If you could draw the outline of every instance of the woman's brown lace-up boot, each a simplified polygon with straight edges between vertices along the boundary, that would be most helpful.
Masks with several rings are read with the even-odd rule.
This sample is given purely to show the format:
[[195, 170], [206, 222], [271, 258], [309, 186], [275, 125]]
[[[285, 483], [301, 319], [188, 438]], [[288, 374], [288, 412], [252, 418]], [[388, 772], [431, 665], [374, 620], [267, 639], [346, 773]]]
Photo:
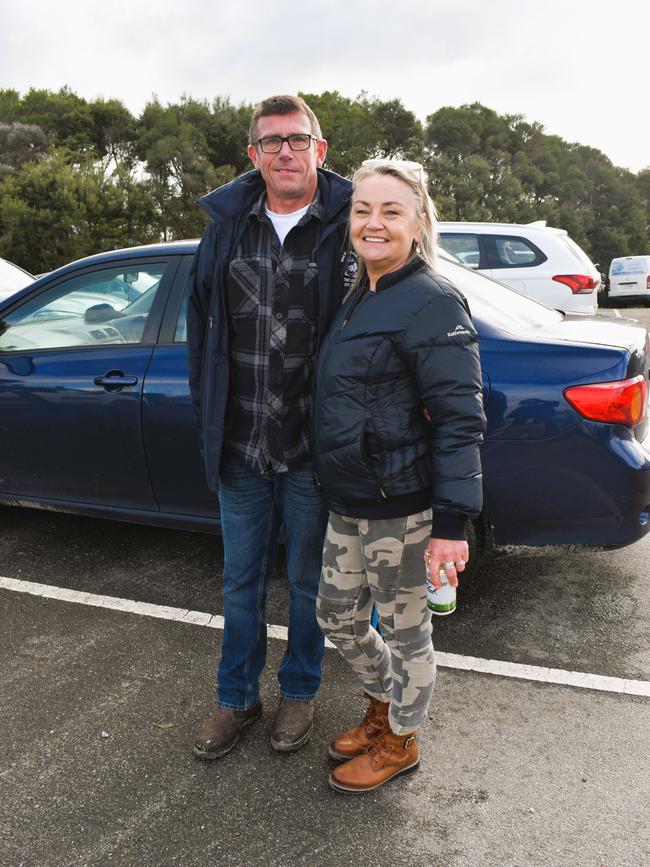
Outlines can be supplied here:
[[334, 768], [329, 778], [329, 785], [335, 790], [346, 793], [364, 793], [375, 789], [400, 776], [415, 772], [419, 768], [420, 759], [415, 734], [395, 735], [388, 729], [368, 749], [365, 753]]
[[334, 738], [329, 744], [329, 755], [333, 758], [339, 760], [347, 760], [363, 754], [388, 728], [388, 717], [389, 703], [380, 701], [368, 694], [364, 694], [370, 703], [363, 719], [359, 726], [353, 728]]

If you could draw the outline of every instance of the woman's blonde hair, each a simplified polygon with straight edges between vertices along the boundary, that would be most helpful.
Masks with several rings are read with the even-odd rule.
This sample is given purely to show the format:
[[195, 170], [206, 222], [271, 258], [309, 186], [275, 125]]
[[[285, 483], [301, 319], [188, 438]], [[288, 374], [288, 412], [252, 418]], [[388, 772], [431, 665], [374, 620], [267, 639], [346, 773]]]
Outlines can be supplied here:
[[[426, 187], [426, 176], [423, 166], [419, 163], [410, 161], [381, 159], [369, 159], [364, 161], [352, 178], [353, 196], [359, 183], [376, 174], [392, 176], [400, 180], [410, 188], [416, 200], [416, 211], [421, 230], [421, 236], [418, 244], [414, 246], [408, 262], [418, 257], [433, 269], [437, 266], [436, 246], [437, 242], [437, 211]], [[365, 271], [365, 264], [360, 260], [356, 281], [357, 285]]]

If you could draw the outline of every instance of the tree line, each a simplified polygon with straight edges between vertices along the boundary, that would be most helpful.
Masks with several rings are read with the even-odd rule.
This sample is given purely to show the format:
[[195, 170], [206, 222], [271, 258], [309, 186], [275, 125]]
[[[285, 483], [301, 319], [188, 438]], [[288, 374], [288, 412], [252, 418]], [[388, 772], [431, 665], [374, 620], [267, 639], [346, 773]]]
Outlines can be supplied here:
[[[37, 274], [79, 257], [119, 247], [201, 235], [205, 217], [193, 203], [197, 197], [249, 169], [246, 147], [252, 104], [235, 105], [220, 95], [211, 102], [184, 96], [176, 103], [164, 105], [153, 97], [137, 118], [117, 99], [85, 100], [66, 87], [56, 92], [33, 88], [23, 95], [14, 90], [0, 88], [0, 255]], [[650, 166], [637, 174], [615, 166], [600, 150], [545, 133], [542, 124], [527, 121], [523, 115], [501, 115], [480, 103], [438, 109], [422, 123], [396, 99], [385, 101], [363, 93], [353, 100], [335, 91], [302, 95], [318, 116], [329, 145], [327, 167], [347, 177], [367, 157], [396, 157], [423, 162], [441, 219], [522, 222], [541, 220], [566, 230], [604, 271], [615, 256], [650, 253]]]

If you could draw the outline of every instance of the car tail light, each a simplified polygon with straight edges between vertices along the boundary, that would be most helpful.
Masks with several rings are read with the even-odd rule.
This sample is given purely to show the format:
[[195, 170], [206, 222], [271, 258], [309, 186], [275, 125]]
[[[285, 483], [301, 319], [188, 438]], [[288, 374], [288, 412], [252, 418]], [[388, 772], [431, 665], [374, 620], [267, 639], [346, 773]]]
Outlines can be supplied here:
[[600, 278], [595, 278], [589, 275], [573, 274], [559, 275], [553, 276], [553, 280], [568, 286], [573, 294], [588, 294], [598, 289], [600, 282]]
[[626, 380], [573, 386], [564, 390], [564, 396], [577, 412], [587, 419], [633, 427], [645, 419], [647, 410], [647, 384], [642, 374]]

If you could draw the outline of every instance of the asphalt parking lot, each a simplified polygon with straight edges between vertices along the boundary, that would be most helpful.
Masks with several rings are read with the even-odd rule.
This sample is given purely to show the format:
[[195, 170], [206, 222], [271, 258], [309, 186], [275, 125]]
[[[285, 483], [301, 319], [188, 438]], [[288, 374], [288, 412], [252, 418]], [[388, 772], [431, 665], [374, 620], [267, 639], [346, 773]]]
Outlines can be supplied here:
[[[420, 735], [423, 760], [419, 773], [363, 797], [346, 797], [328, 790], [327, 740], [357, 721], [365, 709], [358, 686], [334, 650], [327, 651], [313, 739], [294, 755], [279, 755], [270, 748], [271, 720], [278, 698], [274, 674], [283, 652], [287, 605], [286, 575], [281, 557], [271, 583], [267, 620], [274, 626], [262, 690], [265, 714], [230, 755], [214, 763], [201, 763], [190, 755], [194, 731], [211, 708], [213, 669], [222, 634], [219, 625], [223, 554], [220, 538], [2, 506], [0, 556], [0, 867], [102, 865], [225, 865], [229, 867], [340, 865], [415, 867], [506, 867], [512, 865], [639, 867], [650, 863], [650, 629], [649, 537], [622, 551], [524, 549], [494, 554], [483, 563], [478, 580], [461, 588], [457, 613], [433, 622], [433, 639], [441, 661], [430, 716]], [[635, 317], [650, 326], [650, 310], [604, 310], [605, 315]]]
[[[190, 754], [193, 732], [209, 710], [213, 664], [221, 630], [1, 589], [0, 680], [3, 699], [0, 710], [1, 865], [49, 865], [339, 865], [641, 865], [650, 862], [650, 761], [648, 755], [650, 698], [440, 667], [430, 718], [421, 735], [423, 762], [419, 773], [371, 795], [347, 798], [328, 790], [326, 741], [364, 712], [358, 687], [334, 651], [327, 651], [314, 738], [299, 754], [274, 754], [268, 739], [278, 690], [273, 676], [284, 648], [281, 637], [269, 640], [269, 663], [262, 689], [266, 714], [227, 758], [207, 765]], [[479, 581], [464, 590], [457, 613], [434, 623], [434, 644], [443, 652], [650, 682], [648, 537], [634, 546], [615, 552], [520, 551], [486, 561]], [[0, 572], [4, 578], [67, 588], [80, 592], [218, 614], [223, 551], [218, 538], [18, 509], [4, 509]], [[272, 580], [268, 621], [286, 626], [286, 584], [281, 561]]]

